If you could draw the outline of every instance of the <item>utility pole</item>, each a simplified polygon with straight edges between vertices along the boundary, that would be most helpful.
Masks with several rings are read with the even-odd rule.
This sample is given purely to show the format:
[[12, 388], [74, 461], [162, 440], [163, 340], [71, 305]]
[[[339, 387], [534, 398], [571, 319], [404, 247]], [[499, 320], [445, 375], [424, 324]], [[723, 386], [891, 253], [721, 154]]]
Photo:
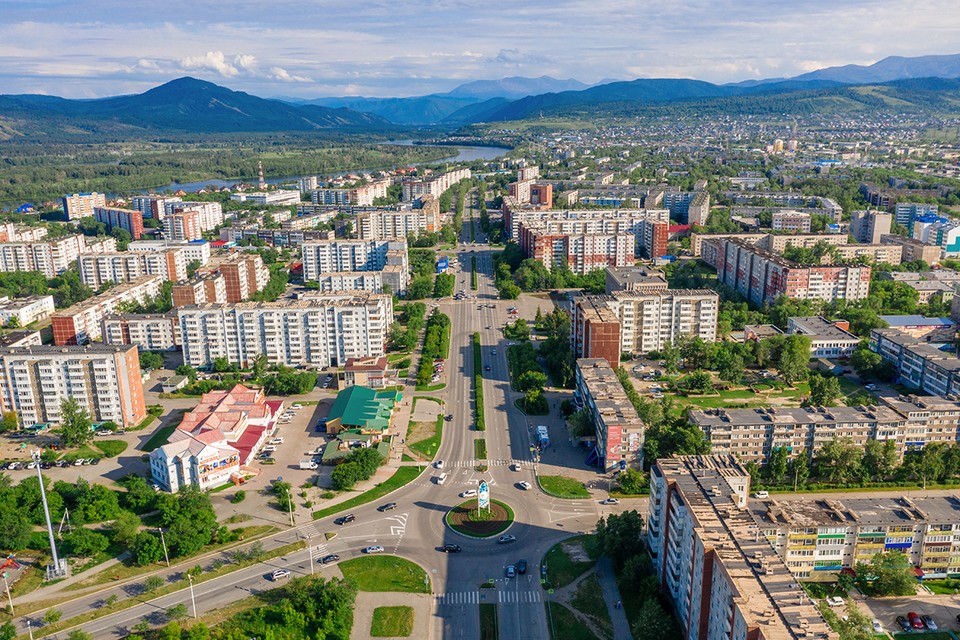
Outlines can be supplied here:
[[69, 574], [69, 567], [65, 559], [59, 558], [56, 548], [52, 525], [41, 469], [41, 459], [40, 450], [35, 450], [32, 455], [37, 471], [41, 496], [48, 533], [49, 542], [51, 548], [52, 564], [47, 566], [47, 580], [66, 578]]
[[7, 577], [7, 571], [3, 571], [2, 575], [5, 587], [9, 602], [11, 619], [14, 616], [14, 607]]
[[197, 613], [194, 591], [193, 580], [192, 576], [188, 571], [187, 575], [189, 583], [193, 614], [194, 619], [198, 618]]
[[158, 526], [158, 531], [159, 531], [164, 552], [167, 567], [169, 568], [170, 564], [168, 552], [163, 533], [162, 528]]
[[293, 516], [292, 500], [291, 495], [292, 489], [291, 485], [291, 489], [287, 491], [288, 503], [288, 509], [290, 520], [291, 527], [295, 527], [294, 514]]
[[311, 575], [315, 575], [315, 571], [313, 555], [313, 549], [311, 540], [311, 536], [306, 536], [307, 545], [311, 572]]
[[32, 622], [28, 618], [27, 622], [27, 626], [30, 640], [34, 640], [34, 637], [32, 631]]

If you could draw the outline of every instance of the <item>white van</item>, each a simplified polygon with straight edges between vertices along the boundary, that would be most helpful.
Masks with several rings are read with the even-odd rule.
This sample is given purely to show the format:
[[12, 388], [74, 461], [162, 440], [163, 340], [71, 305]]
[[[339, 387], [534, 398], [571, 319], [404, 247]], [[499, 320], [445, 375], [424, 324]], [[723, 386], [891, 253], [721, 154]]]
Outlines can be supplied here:
[[441, 473], [440, 475], [436, 477], [436, 482], [439, 486], [444, 484], [447, 477], [447, 473]]

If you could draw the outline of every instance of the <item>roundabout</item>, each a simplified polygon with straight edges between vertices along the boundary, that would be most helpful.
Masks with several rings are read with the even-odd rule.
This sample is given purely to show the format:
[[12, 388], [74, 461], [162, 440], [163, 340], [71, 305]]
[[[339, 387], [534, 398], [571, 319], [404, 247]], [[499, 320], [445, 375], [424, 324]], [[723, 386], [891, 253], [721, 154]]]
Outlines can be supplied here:
[[458, 505], [449, 511], [445, 517], [445, 523], [457, 533], [474, 538], [488, 538], [502, 533], [508, 529], [514, 521], [514, 513], [511, 507], [505, 503], [497, 500], [490, 500], [489, 510], [484, 508], [478, 512], [476, 499], [470, 499]]

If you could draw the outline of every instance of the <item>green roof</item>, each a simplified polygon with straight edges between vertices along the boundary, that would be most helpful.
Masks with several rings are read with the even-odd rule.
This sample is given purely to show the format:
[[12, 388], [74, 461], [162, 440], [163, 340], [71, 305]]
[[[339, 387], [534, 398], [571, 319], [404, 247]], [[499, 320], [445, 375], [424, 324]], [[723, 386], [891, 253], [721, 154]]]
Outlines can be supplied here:
[[339, 393], [328, 415], [328, 421], [338, 419], [344, 428], [357, 427], [368, 430], [378, 429], [385, 430], [389, 427], [389, 421], [396, 403], [400, 400], [400, 393], [395, 390], [382, 391], [378, 392], [364, 386], [351, 386]]

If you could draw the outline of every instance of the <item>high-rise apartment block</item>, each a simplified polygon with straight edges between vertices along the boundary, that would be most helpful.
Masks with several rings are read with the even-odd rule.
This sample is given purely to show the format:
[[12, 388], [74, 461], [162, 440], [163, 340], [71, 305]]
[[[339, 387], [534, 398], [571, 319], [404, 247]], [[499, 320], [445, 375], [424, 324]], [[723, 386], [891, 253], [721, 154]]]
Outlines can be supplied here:
[[64, 400], [71, 399], [79, 403], [81, 410], [86, 411], [93, 421], [112, 421], [125, 428], [138, 425], [146, 416], [137, 345], [93, 345], [66, 347], [34, 346], [0, 349], [0, 410], [16, 412], [23, 426], [44, 423], [59, 424], [61, 417], [61, 406]]
[[438, 207], [421, 209], [405, 210], [384, 210], [365, 211], [357, 213], [354, 223], [354, 228], [360, 240], [377, 240], [399, 238], [405, 238], [411, 235], [418, 235], [424, 232], [438, 232], [444, 223]]
[[748, 508], [750, 473], [734, 456], [711, 455], [660, 458], [651, 470], [649, 509], [647, 517], [647, 547], [661, 587], [669, 596], [681, 626], [683, 640], [836, 640], [840, 637], [828, 625], [813, 602], [759, 529]]
[[301, 202], [301, 194], [300, 190], [282, 189], [271, 191], [244, 192], [231, 194], [230, 201], [245, 202], [252, 204], [281, 206], [297, 204]]
[[188, 241], [201, 239], [204, 232], [212, 230], [224, 223], [224, 216], [221, 203], [217, 202], [166, 202], [165, 206], [164, 229], [164, 238], [169, 241]]
[[794, 300], [817, 299], [830, 302], [842, 299], [853, 301], [866, 298], [869, 293], [871, 270], [869, 266], [855, 265], [800, 265], [743, 240], [728, 238], [720, 240], [705, 242], [703, 252], [706, 257], [707, 252], [706, 245], [712, 243], [719, 282], [735, 289], [749, 301], [761, 306], [764, 302], [773, 302], [782, 295]]
[[140, 239], [143, 234], [143, 214], [138, 210], [101, 206], [94, 209], [94, 216], [96, 221], [106, 224], [111, 231], [116, 228], [120, 228], [129, 232], [134, 240]]
[[123, 252], [81, 255], [78, 259], [78, 265], [81, 281], [95, 290], [99, 289], [107, 282], [118, 283], [149, 275], [161, 275], [165, 280], [178, 281], [187, 278], [187, 262], [181, 249], [169, 249], [163, 252], [139, 252], [129, 251]]
[[316, 281], [321, 274], [360, 271], [382, 271], [383, 284], [388, 284], [394, 293], [406, 292], [409, 281], [409, 265], [406, 239], [398, 238], [377, 240], [341, 240], [305, 242], [302, 246], [303, 268], [303, 281]]
[[270, 275], [269, 271], [258, 254], [250, 253], [239, 253], [231, 256], [218, 263], [215, 268], [223, 275], [226, 291], [226, 303], [232, 303], [242, 302], [263, 289], [269, 281]]
[[514, 208], [505, 198], [505, 203], [502, 207], [505, 229], [513, 239], [518, 239], [521, 224], [532, 226], [539, 224], [545, 225], [549, 233], [557, 235], [631, 233], [638, 236], [637, 245], [643, 246], [641, 223], [643, 220], [669, 222], [669, 211], [665, 209], [570, 210], [555, 210]]
[[0, 242], [39, 242], [48, 236], [48, 231], [46, 227], [34, 227], [9, 223], [0, 223]]
[[177, 250], [181, 251], [187, 264], [196, 261], [202, 266], [207, 264], [211, 258], [211, 247], [209, 241], [203, 240], [184, 241], [162, 240], [141, 240], [128, 243], [127, 250], [135, 252], [164, 252], [170, 250]]
[[640, 224], [640, 228], [642, 236], [642, 245], [646, 259], [654, 259], [667, 255], [667, 246], [669, 238], [669, 222], [650, 220], [643, 220]]
[[392, 296], [362, 292], [346, 292], [296, 300], [286, 299], [268, 303], [242, 303], [234, 305], [209, 304], [179, 308], [178, 314], [183, 344], [184, 361], [194, 366], [206, 366], [219, 356], [246, 367], [257, 354], [264, 354], [271, 364], [322, 367], [343, 365], [347, 359], [383, 355], [390, 325], [393, 321]]
[[605, 358], [592, 359], [577, 359], [576, 364], [576, 375], [575, 400], [583, 404], [593, 419], [597, 441], [596, 448], [590, 458], [596, 459], [598, 468], [605, 470], [642, 466], [644, 435], [645, 427], [624, 390], [612, 366]]
[[580, 234], [556, 235], [548, 232], [546, 225], [533, 224], [529, 226], [521, 225], [519, 243], [527, 257], [535, 259], [543, 263], [547, 270], [558, 268], [564, 268], [576, 274], [585, 274], [608, 266], [620, 267], [634, 264], [636, 251], [635, 246], [636, 236], [630, 233], [612, 234]]
[[125, 313], [104, 316], [102, 320], [102, 335], [104, 344], [117, 345], [138, 345], [142, 350], [157, 351], [172, 351], [177, 349], [181, 343], [176, 311], [171, 311], [163, 314], [135, 314]]
[[851, 212], [850, 233], [858, 242], [866, 244], [879, 244], [883, 235], [889, 234], [894, 217], [890, 213], [864, 210]]
[[91, 340], [98, 340], [101, 336], [101, 321], [107, 315], [118, 313], [122, 308], [123, 303], [135, 302], [142, 304], [159, 294], [161, 286], [165, 280], [164, 276], [154, 275], [137, 278], [115, 286], [100, 294], [57, 312], [52, 317], [52, 326], [55, 345], [81, 345]]
[[416, 178], [402, 181], [402, 201], [411, 202], [425, 195], [439, 196], [453, 186], [463, 180], [470, 179], [472, 175], [470, 169], [462, 168], [447, 172], [436, 177]]
[[227, 303], [227, 296], [226, 279], [219, 271], [200, 273], [191, 281], [179, 282], [172, 287], [172, 303], [174, 308], [191, 305], [198, 305], [208, 303]]
[[75, 265], [80, 255], [112, 252], [116, 252], [116, 239], [112, 237], [90, 238], [79, 235], [71, 235], [44, 242], [12, 242], [0, 243], [0, 272], [29, 271], [38, 271], [48, 278], [53, 278]]
[[896, 245], [902, 247], [902, 262], [913, 262], [921, 259], [931, 265], [939, 264], [942, 256], [942, 251], [939, 246], [926, 244], [911, 238], [906, 238], [896, 235], [883, 235], [881, 238], [881, 244]]
[[105, 194], [94, 192], [92, 193], [80, 193], [63, 196], [62, 200], [65, 216], [67, 220], [76, 220], [85, 217], [93, 216], [97, 207], [102, 207], [106, 206], [106, 199]]
[[182, 198], [178, 196], [171, 196], [149, 195], [147, 196], [136, 196], [131, 199], [131, 208], [140, 211], [144, 218], [151, 218], [161, 221], [166, 217], [168, 210], [178, 206], [182, 206]]
[[771, 223], [772, 230], [777, 231], [787, 230], [808, 233], [811, 231], [811, 216], [809, 213], [793, 210], [788, 210], [784, 211], [779, 211], [772, 214]]
[[319, 275], [316, 280], [319, 286], [318, 291], [322, 292], [351, 291], [369, 291], [379, 293], [383, 291], [384, 279], [384, 271], [359, 271], [355, 272], [343, 272], [327, 273]]
[[367, 184], [350, 188], [314, 188], [311, 192], [311, 202], [315, 205], [338, 205], [371, 206], [377, 198], [384, 198], [388, 196], [388, 190], [392, 183], [390, 180], [378, 180]]
[[318, 179], [315, 175], [313, 176], [304, 176], [298, 179], [298, 190], [302, 192], [308, 192], [313, 190], [318, 187]]
[[704, 191], [679, 191], [676, 187], [670, 188], [656, 187], [648, 192], [644, 200], [644, 205], [647, 209], [662, 208], [668, 209], [673, 217], [687, 224], [705, 225], [709, 216], [710, 206], [709, 194]]
[[938, 204], [931, 204], [904, 202], [896, 202], [894, 206], [894, 222], [904, 226], [910, 227], [915, 219], [923, 216], [932, 215], [936, 216], [938, 213]]
[[669, 287], [665, 274], [661, 271], [647, 267], [639, 266], [619, 268], [607, 267], [605, 274], [605, 292], [609, 294], [617, 290], [640, 291], [648, 292], [653, 291], [664, 291]]
[[900, 383], [912, 389], [917, 389], [932, 395], [943, 396], [960, 395], [960, 359], [951, 353], [940, 350], [925, 341], [915, 338], [904, 332], [891, 328], [883, 328], [871, 330], [869, 345], [871, 349], [895, 367]]

